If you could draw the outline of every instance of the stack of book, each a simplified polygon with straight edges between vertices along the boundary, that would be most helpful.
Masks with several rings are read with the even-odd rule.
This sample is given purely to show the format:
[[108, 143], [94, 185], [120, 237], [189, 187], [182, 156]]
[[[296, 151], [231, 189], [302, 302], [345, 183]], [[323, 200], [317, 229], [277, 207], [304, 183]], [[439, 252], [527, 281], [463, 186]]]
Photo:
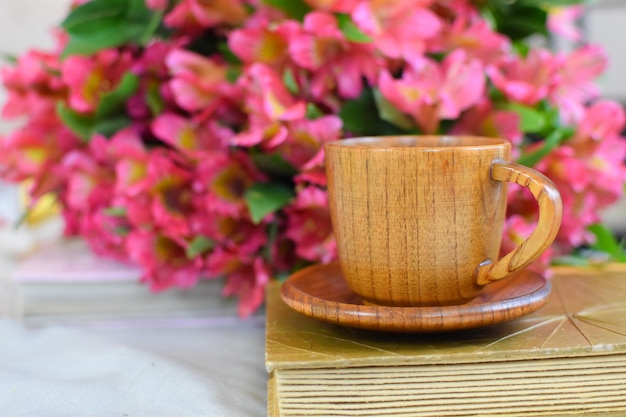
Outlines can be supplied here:
[[100, 326], [159, 326], [170, 325], [201, 326], [209, 324], [230, 324], [239, 320], [236, 300], [226, 299], [221, 295], [222, 281], [200, 281], [195, 287], [187, 289], [172, 289], [157, 293], [151, 292], [148, 286], [140, 282], [141, 270], [135, 266], [100, 257], [92, 253], [81, 239], [63, 239], [39, 249], [15, 264], [11, 277], [12, 296], [11, 304], [14, 310], [10, 315], [18, 317], [30, 325], [58, 324]]
[[537, 312], [507, 323], [484, 328], [439, 334], [396, 334], [353, 329], [320, 322], [293, 311], [281, 300], [277, 283], [269, 288], [267, 305], [266, 364], [269, 375], [268, 415], [272, 417], [302, 416], [505, 416], [626, 415], [626, 267], [612, 266], [601, 270], [559, 269], [552, 280], [553, 290], [549, 303]]

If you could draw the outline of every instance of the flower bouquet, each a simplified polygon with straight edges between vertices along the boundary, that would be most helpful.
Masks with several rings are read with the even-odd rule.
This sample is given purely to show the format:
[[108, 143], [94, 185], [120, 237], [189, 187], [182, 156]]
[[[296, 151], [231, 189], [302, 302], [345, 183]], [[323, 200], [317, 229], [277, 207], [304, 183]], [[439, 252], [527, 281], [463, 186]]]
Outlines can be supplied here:
[[[580, 262], [579, 248], [599, 249], [614, 259], [625, 260], [624, 252], [613, 236], [599, 224], [599, 211], [615, 202], [623, 193], [626, 176], [623, 108], [617, 103], [599, 98], [594, 83], [608, 63], [600, 47], [582, 44], [574, 22], [583, 10], [576, 0], [373, 0], [75, 0], [65, 20], [56, 30], [57, 47], [51, 51], [29, 50], [1, 71], [8, 97], [2, 116], [23, 119], [23, 125], [0, 140], [0, 172], [4, 179], [19, 182], [29, 180], [31, 201], [53, 194], [61, 208], [67, 235], [82, 235], [96, 253], [134, 262], [144, 270], [142, 280], [154, 290], [192, 286], [200, 279], [224, 278], [224, 295], [240, 296], [240, 315], [248, 315], [262, 303], [265, 284], [308, 264], [334, 260], [336, 252], [327, 205], [325, 186], [323, 142], [350, 136], [404, 134], [466, 134], [502, 137], [512, 141], [515, 160], [547, 174], [561, 190], [565, 208], [562, 228], [555, 244], [534, 268], [544, 268], [557, 258]], [[529, 235], [537, 210], [533, 197], [511, 187], [503, 251]], [[552, 52], [547, 46], [552, 36], [566, 36], [578, 46], [569, 52]]]

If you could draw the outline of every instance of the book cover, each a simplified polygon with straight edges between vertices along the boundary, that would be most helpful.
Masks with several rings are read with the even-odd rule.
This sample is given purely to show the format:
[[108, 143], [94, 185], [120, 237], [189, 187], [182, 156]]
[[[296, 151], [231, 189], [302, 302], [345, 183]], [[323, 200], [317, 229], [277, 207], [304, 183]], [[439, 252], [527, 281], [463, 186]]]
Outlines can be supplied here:
[[443, 334], [396, 334], [353, 329], [320, 322], [291, 310], [280, 298], [278, 284], [268, 290], [266, 362], [271, 386], [267, 412], [274, 416], [316, 415], [406, 416], [577, 415], [620, 415], [626, 412], [626, 323], [626, 267], [617, 265], [596, 270], [560, 268], [552, 280], [553, 292], [549, 303], [540, 310], [520, 319], [495, 326]]
[[156, 293], [140, 282], [141, 270], [136, 266], [101, 257], [91, 252], [82, 239], [62, 239], [39, 249], [16, 263], [11, 276], [13, 291], [14, 316], [20, 317], [29, 324], [37, 325], [49, 323], [96, 326], [151, 326], [174, 325], [196, 326], [203, 325], [202, 321], [238, 320], [236, 300], [224, 298], [221, 293], [223, 284], [220, 280], [199, 281], [196, 286], [186, 289], [174, 288]]

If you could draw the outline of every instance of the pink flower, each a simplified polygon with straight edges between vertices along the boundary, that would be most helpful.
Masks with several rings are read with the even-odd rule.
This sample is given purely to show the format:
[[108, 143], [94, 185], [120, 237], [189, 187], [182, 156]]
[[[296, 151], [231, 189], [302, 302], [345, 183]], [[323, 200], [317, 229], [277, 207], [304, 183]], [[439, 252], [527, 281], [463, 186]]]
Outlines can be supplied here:
[[0, 75], [7, 93], [7, 99], [3, 107], [2, 116], [8, 118], [14, 118], [24, 114], [35, 118], [41, 115], [48, 115], [55, 110], [55, 103], [65, 98], [67, 88], [56, 74], [60, 67], [60, 61], [58, 55], [32, 50], [19, 57], [15, 67], [2, 67]]
[[177, 163], [176, 158], [172, 158], [168, 152], [151, 152], [147, 167], [147, 175], [151, 184], [150, 193], [152, 198], [150, 209], [154, 225], [169, 235], [174, 236], [188, 236], [190, 232], [189, 216], [194, 210], [193, 202], [192, 175], [191, 170]]
[[285, 209], [288, 221], [285, 235], [296, 243], [296, 254], [300, 257], [307, 260], [326, 263], [336, 258], [336, 244], [333, 233], [328, 208], [328, 198], [326, 192], [316, 187], [309, 186], [299, 190], [295, 202]]
[[441, 22], [437, 15], [427, 8], [434, 0], [414, 0], [406, 1], [384, 0], [376, 0], [372, 1], [362, 1], [357, 5], [352, 13], [353, 20], [364, 32], [373, 38], [374, 45], [386, 56], [390, 58], [403, 58], [410, 61], [421, 58], [426, 48], [426, 41], [436, 35], [441, 30]]
[[169, 4], [169, 0], [146, 0], [146, 6], [151, 9], [153, 10], [162, 11], [166, 10]]
[[575, 136], [570, 142], [573, 143], [579, 143], [588, 140], [599, 142], [606, 138], [620, 135], [626, 126], [626, 116], [623, 108], [619, 103], [608, 100], [602, 100], [594, 103], [587, 107], [579, 124]]
[[361, 0], [303, 0], [315, 10], [329, 12], [334, 12], [350, 14], [356, 6]]
[[556, 82], [556, 74], [558, 62], [549, 51], [541, 49], [532, 49], [526, 58], [518, 58], [511, 56], [502, 59], [501, 63], [487, 67], [487, 73], [494, 84], [506, 97], [513, 101], [532, 106], [547, 97]]
[[236, 252], [244, 256], [252, 256], [261, 250], [268, 242], [266, 231], [267, 224], [263, 223], [257, 224], [253, 224], [249, 219], [232, 217], [213, 213], [207, 213], [202, 200], [198, 199], [198, 209], [191, 215], [190, 219], [193, 234], [205, 236], [213, 241], [219, 247], [232, 252]]
[[606, 69], [608, 59], [603, 49], [597, 46], [585, 46], [565, 56], [559, 57], [561, 61], [556, 73], [556, 84], [551, 92], [549, 100], [560, 109], [561, 118], [567, 123], [577, 123], [584, 111], [584, 103], [598, 96], [598, 91], [594, 81]]
[[195, 35], [203, 29], [223, 24], [234, 25], [243, 22], [247, 15], [246, 10], [241, 0], [214, 0], [209, 2], [202, 0], [183, 0], [178, 2], [171, 12], [166, 15], [164, 22], [170, 27], [186, 30]]
[[314, 120], [303, 120], [292, 122], [289, 126], [289, 132], [284, 141], [277, 146], [276, 150], [282, 157], [299, 171], [305, 169], [309, 169], [316, 165], [322, 165], [323, 161], [323, 144], [328, 141], [340, 139], [341, 134], [342, 122], [339, 117], [332, 115], [327, 115]]
[[12, 132], [0, 140], [0, 171], [5, 178], [14, 181], [22, 181], [30, 177], [38, 178], [42, 176], [48, 176], [52, 168], [60, 163], [66, 153], [79, 146], [79, 140], [52, 114], [42, 113], [21, 128]]
[[623, 194], [623, 185], [626, 180], [626, 168], [623, 162], [626, 157], [626, 142], [622, 137], [612, 136], [603, 140], [594, 147], [585, 146], [578, 148], [566, 145], [557, 148], [537, 164], [536, 168], [552, 179], [559, 190], [563, 199], [564, 211], [562, 225], [557, 240], [563, 246], [570, 249], [592, 241], [593, 235], [586, 230], [588, 226], [600, 221], [599, 214], [600, 210], [617, 201]]
[[253, 96], [249, 98], [256, 100], [260, 99], [262, 103], [252, 102], [249, 104], [261, 104], [260, 108], [254, 110], [262, 110], [266, 118], [272, 121], [287, 121], [300, 119], [304, 117], [306, 113], [306, 104], [302, 101], [298, 101], [286, 88], [283, 82], [275, 72], [268, 67], [261, 64], [254, 64], [249, 68], [248, 72], [253, 90], [252, 93], [258, 92], [258, 97]]
[[152, 130], [155, 136], [184, 154], [193, 157], [198, 155], [199, 151], [214, 150], [222, 149], [226, 146], [226, 142], [222, 142], [220, 137], [211, 132], [210, 126], [197, 123], [190, 119], [172, 113], [166, 112], [156, 117], [152, 122]]
[[577, 5], [578, 6], [560, 7], [552, 7], [548, 9], [548, 16], [547, 25], [548, 29], [551, 33], [560, 35], [567, 39], [574, 41], [580, 41], [582, 38], [581, 30], [576, 26], [577, 20], [581, 17], [584, 12], [583, 6]]
[[245, 258], [236, 253], [217, 250], [209, 258], [207, 268], [212, 275], [226, 275], [226, 285], [223, 290], [223, 295], [228, 296], [236, 295], [240, 299], [238, 312], [241, 317], [247, 317], [259, 308], [263, 301], [265, 288], [269, 282], [271, 274], [269, 265], [260, 257]]
[[247, 207], [244, 199], [246, 190], [255, 183], [265, 178], [253, 165], [248, 155], [241, 152], [229, 154], [216, 152], [207, 154], [197, 167], [195, 189], [203, 194], [203, 209], [210, 213], [240, 218], [247, 215]]
[[298, 28], [297, 22], [287, 21], [274, 26], [266, 25], [258, 27], [251, 27], [239, 29], [232, 32], [228, 38], [228, 42], [229, 46], [238, 57], [247, 64], [261, 63], [273, 66], [280, 66], [286, 64], [288, 57], [288, 42]]
[[453, 20], [446, 29], [441, 31], [438, 37], [429, 43], [429, 49], [439, 52], [446, 52], [458, 49], [462, 49], [471, 57], [479, 59], [485, 64], [491, 64], [502, 58], [510, 49], [510, 44], [509, 39], [497, 32], [493, 31], [485, 21], [479, 20], [471, 20], [459, 17]]
[[321, 99], [336, 87], [340, 97], [347, 98], [355, 98], [359, 96], [363, 87], [362, 78], [373, 81], [381, 65], [380, 61], [376, 59], [372, 45], [365, 43], [356, 43], [347, 41], [338, 26], [337, 19], [331, 14], [320, 12], [311, 12], [304, 19], [302, 32], [291, 37], [289, 44], [289, 53], [295, 63], [313, 72], [311, 91], [314, 97]]
[[140, 193], [146, 191], [150, 186], [150, 182], [148, 178], [148, 163], [149, 155], [140, 138], [132, 129], [126, 129], [118, 132], [108, 142], [108, 151], [112, 160], [111, 164], [114, 165], [116, 182], [115, 185], [115, 191], [117, 195], [122, 195], [135, 196]]
[[204, 110], [208, 107], [216, 106], [219, 102], [220, 92], [226, 81], [226, 68], [210, 59], [186, 50], [178, 49], [170, 52], [166, 59], [166, 64], [173, 76], [170, 86], [175, 99], [180, 107], [191, 112]]
[[98, 255], [113, 258], [119, 261], [128, 262], [128, 255], [125, 248], [126, 242], [126, 236], [131, 228], [126, 219], [120, 216], [112, 216], [107, 213], [108, 207], [100, 207], [93, 210], [89, 210], [80, 215], [80, 235], [85, 238], [91, 249]]
[[392, 78], [391, 74], [386, 70], [382, 71], [379, 81], [380, 90], [384, 97], [400, 110], [411, 115], [424, 134], [436, 133], [441, 119], [453, 119], [459, 117], [462, 111], [466, 110], [479, 101], [484, 91], [485, 85], [485, 80], [482, 67], [479, 61], [467, 58], [466, 54], [462, 51], [455, 51], [446, 57], [441, 65], [427, 58], [417, 60], [403, 72], [402, 78], [397, 80]]
[[129, 52], [121, 52], [115, 49], [106, 49], [90, 57], [73, 55], [63, 61], [61, 70], [63, 81], [69, 89], [69, 106], [79, 112], [84, 113], [93, 112], [97, 107], [103, 94], [111, 91], [115, 88], [122, 77], [130, 67], [132, 58]]
[[127, 236], [126, 247], [130, 259], [142, 267], [144, 271], [142, 281], [148, 284], [153, 291], [161, 291], [171, 287], [189, 288], [197, 284], [203, 269], [203, 262], [201, 257], [190, 259], [185, 255], [188, 244], [180, 239], [163, 234], [156, 230], [136, 229]]
[[245, 75], [239, 79], [246, 93], [245, 106], [249, 111], [249, 123], [247, 129], [233, 137], [231, 141], [232, 145], [249, 147], [262, 143], [271, 148], [282, 142], [286, 138], [287, 130], [283, 123], [290, 121], [303, 119], [306, 115], [306, 105], [304, 101], [298, 100], [289, 92], [282, 81], [272, 69], [262, 64], [254, 64], [248, 68]]
[[112, 195], [113, 174], [112, 170], [100, 165], [89, 153], [82, 151], [76, 150], [68, 153], [63, 159], [62, 165], [65, 172], [67, 187], [66, 203], [72, 208], [78, 210], [86, 210], [92, 207], [99, 207], [106, 206]]
[[[517, 113], [510, 111], [496, 109], [490, 101], [482, 100], [466, 112], [461, 117], [451, 130], [453, 134], [476, 135], [501, 138], [509, 140], [515, 145], [520, 145], [524, 136], [520, 128], [520, 118]], [[518, 150], [515, 146], [513, 150]]]

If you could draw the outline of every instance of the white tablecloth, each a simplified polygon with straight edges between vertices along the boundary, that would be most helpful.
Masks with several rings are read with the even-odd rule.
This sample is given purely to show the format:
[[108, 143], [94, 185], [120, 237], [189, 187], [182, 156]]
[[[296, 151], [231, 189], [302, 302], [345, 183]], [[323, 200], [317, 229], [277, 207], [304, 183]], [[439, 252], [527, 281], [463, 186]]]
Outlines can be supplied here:
[[0, 226], [0, 417], [254, 417], [266, 415], [266, 373], [264, 363], [264, 334], [263, 317], [259, 316], [243, 321], [234, 317], [215, 320], [185, 320], [164, 325], [128, 326], [121, 325], [111, 326], [81, 324], [82, 328], [53, 325], [42, 327], [25, 326], [20, 320], [10, 317], [15, 309], [13, 289], [8, 279], [15, 265], [16, 257], [28, 251], [35, 242], [44, 243], [58, 238], [61, 228], [54, 221], [35, 230], [15, 230]]
[[71, 329], [57, 327], [27, 328], [15, 320], [0, 318], [0, 408], [2, 416], [13, 417], [218, 417], [245, 417], [266, 415], [266, 373], [264, 367], [264, 328], [258, 319], [226, 327], [173, 328], [99, 330]]

